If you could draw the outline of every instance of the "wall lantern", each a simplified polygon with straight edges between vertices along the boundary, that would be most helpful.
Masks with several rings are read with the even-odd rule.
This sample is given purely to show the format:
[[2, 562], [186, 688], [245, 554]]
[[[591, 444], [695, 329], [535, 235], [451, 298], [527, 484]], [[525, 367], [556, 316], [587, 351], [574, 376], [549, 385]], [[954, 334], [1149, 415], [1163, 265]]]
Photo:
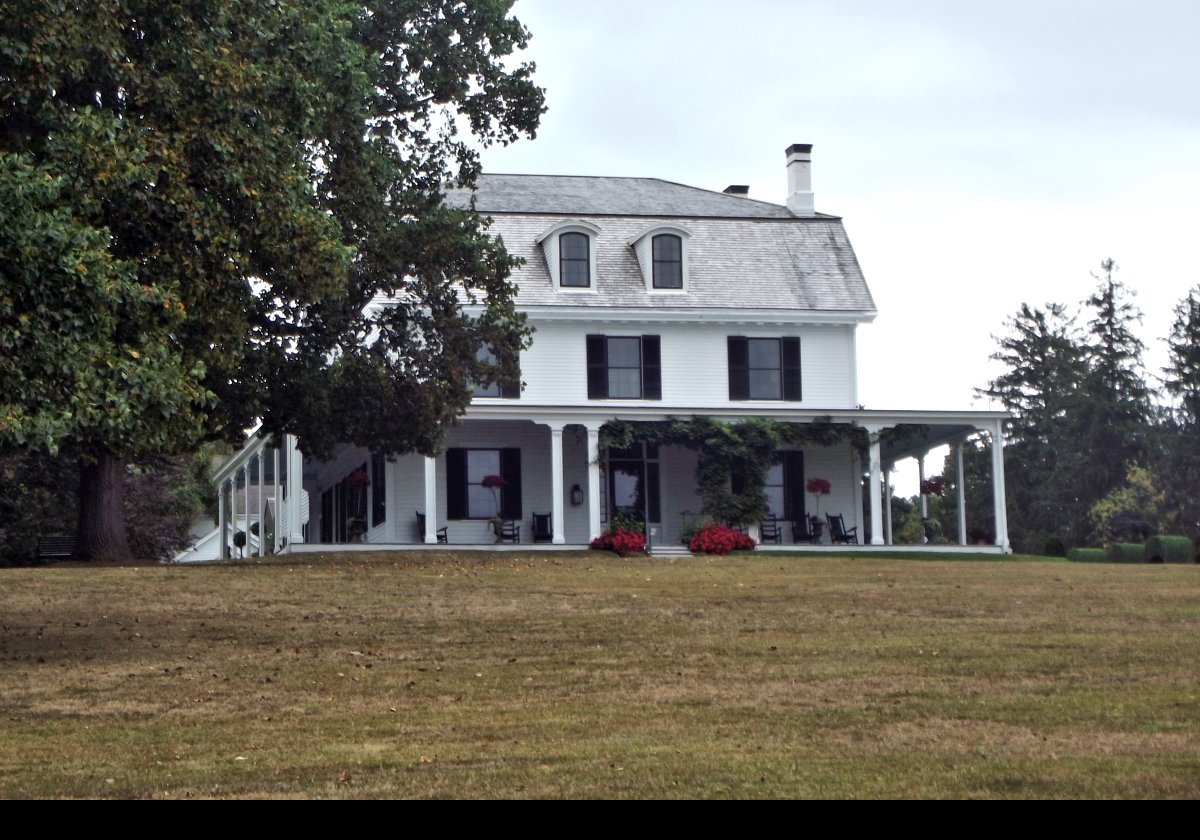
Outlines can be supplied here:
[[570, 501], [573, 506], [579, 506], [583, 504], [584, 495], [580, 485], [575, 484], [570, 491]]

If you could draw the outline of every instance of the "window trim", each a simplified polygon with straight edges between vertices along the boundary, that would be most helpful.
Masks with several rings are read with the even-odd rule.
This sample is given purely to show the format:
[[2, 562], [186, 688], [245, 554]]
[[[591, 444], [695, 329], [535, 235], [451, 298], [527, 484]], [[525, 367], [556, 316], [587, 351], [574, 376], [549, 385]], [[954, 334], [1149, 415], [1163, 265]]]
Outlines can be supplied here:
[[[593, 334], [586, 336], [587, 380], [587, 399], [592, 400], [634, 400], [641, 401], [662, 399], [661, 348], [661, 337], [657, 335], [607, 335]], [[610, 396], [610, 372], [614, 369], [609, 363], [609, 339], [638, 339], [640, 373], [639, 378], [639, 396]], [[618, 370], [626, 370], [631, 368], [621, 366]]]
[[[676, 295], [689, 293], [690, 287], [690, 247], [691, 231], [680, 225], [668, 223], [658, 223], [647, 228], [627, 240], [627, 244], [632, 248], [639, 265], [647, 293], [657, 295]], [[653, 243], [656, 238], [665, 235], [678, 237], [680, 245], [680, 263], [681, 285], [677, 287], [660, 287], [655, 285]]]
[[[796, 336], [742, 336], [727, 337], [727, 355], [729, 379], [729, 401], [780, 402], [803, 402], [802, 379], [802, 358], [800, 337]], [[779, 395], [767, 397], [751, 395], [751, 374], [752, 370], [773, 370], [777, 368], [750, 368], [749, 341], [774, 341], [778, 343], [780, 384]]]
[[[536, 243], [541, 247], [550, 279], [556, 291], [566, 294], [584, 294], [596, 292], [598, 281], [598, 238], [601, 232], [598, 226], [582, 220], [564, 220], [553, 225], [536, 238]], [[587, 286], [562, 285], [562, 255], [561, 238], [568, 234], [581, 234], [588, 238], [588, 274], [589, 282]]]

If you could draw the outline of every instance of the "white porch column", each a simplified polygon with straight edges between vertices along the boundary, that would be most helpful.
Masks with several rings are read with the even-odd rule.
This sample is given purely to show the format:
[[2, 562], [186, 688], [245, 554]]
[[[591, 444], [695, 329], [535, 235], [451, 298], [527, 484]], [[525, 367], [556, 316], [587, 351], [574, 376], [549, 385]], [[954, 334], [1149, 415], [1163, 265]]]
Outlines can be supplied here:
[[384, 473], [385, 479], [384, 483], [386, 496], [385, 509], [385, 520], [390, 535], [385, 538], [385, 542], [401, 542], [399, 524], [400, 512], [398, 502], [398, 482], [396, 474], [396, 462], [391, 458], [386, 458], [384, 464]]
[[219, 489], [218, 502], [219, 560], [229, 560], [228, 543], [228, 522], [229, 514], [227, 500], [226, 482], [222, 481]]
[[955, 446], [956, 460], [957, 512], [958, 534], [958, 542], [961, 547], [967, 545], [966, 524], [964, 455], [963, 448], [966, 440], [960, 442]]
[[282, 529], [284, 524], [281, 520], [283, 509], [280, 491], [280, 453], [278, 447], [272, 447], [273, 461], [272, 459], [273, 474], [272, 497], [275, 511], [273, 523], [273, 535], [272, 554], [278, 553], [280, 549], [280, 544]]
[[885, 533], [885, 542], [888, 546], [893, 544], [893, 527], [891, 478], [893, 465], [890, 464], [885, 466], [883, 473], [884, 493], [884, 511]]
[[868, 455], [869, 459], [870, 511], [870, 532], [869, 539], [871, 545], [884, 545], [882, 521], [881, 488], [881, 460], [880, 429], [868, 429], [869, 437]]
[[551, 423], [549, 425], [551, 436], [551, 492], [552, 544], [565, 544], [564, 496], [563, 479], [563, 423]]
[[256, 456], [258, 472], [258, 546], [258, 554], [260, 558], [265, 556], [266, 532], [264, 510], [264, 498], [265, 466], [264, 461], [265, 445], [260, 447]]
[[288, 525], [287, 529], [289, 545], [304, 543], [303, 526], [304, 522], [303, 477], [303, 456], [297, 446], [297, 438], [293, 435], [286, 435], [285, 456], [287, 460], [287, 479]]
[[250, 544], [250, 471], [249, 467], [250, 459], [247, 459], [243, 466], [241, 471], [243, 475], [244, 484], [243, 489], [243, 523], [244, 545], [240, 553], [242, 559], [249, 554]]
[[425, 544], [437, 544], [437, 504], [436, 481], [436, 458], [426, 456], [424, 460], [425, 529], [424, 540]]
[[1006, 552], [1010, 550], [1007, 523], [1005, 484], [1003, 457], [1003, 424], [1002, 420], [995, 420], [990, 431], [992, 439], [993, 486], [996, 545], [1002, 547]]
[[587, 493], [589, 541], [600, 536], [601, 532], [600, 488], [599, 437], [599, 427], [587, 426], [587, 453], [588, 489]]
[[[928, 519], [928, 509], [926, 496], [922, 489], [926, 480], [924, 458], [926, 453], [923, 452], [917, 457], [918, 467], [920, 514], [921, 520]], [[922, 533], [922, 540], [924, 543], [924, 536]]]

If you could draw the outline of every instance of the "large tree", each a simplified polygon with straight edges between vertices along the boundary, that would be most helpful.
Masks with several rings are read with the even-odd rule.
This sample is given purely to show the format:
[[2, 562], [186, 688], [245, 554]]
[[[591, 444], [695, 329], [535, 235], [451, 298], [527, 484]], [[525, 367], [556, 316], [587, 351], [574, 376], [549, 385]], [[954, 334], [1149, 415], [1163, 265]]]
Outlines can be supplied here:
[[[235, 439], [257, 417], [269, 432], [297, 431], [317, 454], [346, 439], [389, 452], [436, 449], [440, 431], [468, 402], [467, 379], [486, 381], [511, 371], [527, 333], [513, 306], [512, 261], [473, 212], [443, 207], [440, 191], [450, 179], [469, 185], [479, 170], [476, 146], [532, 135], [544, 104], [528, 65], [509, 63], [528, 37], [505, 1], [398, 0], [350, 5], [329, 0], [95, 0], [68, 5], [38, 1], [9, 5], [0, 21], [0, 302], [0, 447], [53, 448], [65, 442], [81, 455], [79, 556], [98, 559], [128, 553], [120, 513], [125, 460], [143, 453], [189, 449], [205, 438]], [[476, 359], [484, 343], [494, 351], [495, 365]], [[395, 305], [369, 305], [387, 295]]]
[[993, 398], [1014, 415], [1008, 425], [1006, 449], [1008, 500], [1014, 512], [1010, 526], [1011, 538], [1018, 550], [1041, 552], [1048, 542], [1070, 540], [1070, 523], [1082, 520], [1089, 504], [1081, 498], [1071, 476], [1084, 454], [1074, 426], [1088, 370], [1080, 335], [1062, 304], [1053, 303], [1040, 310], [1024, 304], [1008, 323], [1009, 333], [998, 339], [1000, 349], [991, 357], [1002, 364], [1006, 370], [979, 392]]

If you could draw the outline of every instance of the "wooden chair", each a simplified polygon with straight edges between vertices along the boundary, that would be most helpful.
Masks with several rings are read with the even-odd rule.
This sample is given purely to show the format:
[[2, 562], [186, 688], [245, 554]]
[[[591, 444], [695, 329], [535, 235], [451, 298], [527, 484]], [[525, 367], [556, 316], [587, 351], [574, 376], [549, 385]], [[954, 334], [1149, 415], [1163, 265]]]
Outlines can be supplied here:
[[534, 542], [551, 542], [553, 538], [552, 517], [551, 513], [540, 514], [535, 512], [532, 515], [532, 537]]
[[[418, 542], [424, 542], [426, 531], [426, 519], [425, 515], [419, 511], [415, 512], [417, 522], [418, 534]], [[448, 544], [448, 525], [436, 530], [436, 535], [437, 543], [442, 544]]]
[[498, 527], [497, 536], [499, 541], [516, 543], [520, 543], [520, 525], [514, 520], [502, 520]]
[[772, 514], [759, 522], [760, 542], [764, 544], [769, 542], [777, 544], [782, 544], [782, 529], [775, 515]]
[[857, 530], [857, 526], [849, 529], [845, 528], [843, 515], [839, 514], [835, 516], [827, 514], [826, 517], [830, 531], [831, 544], [859, 544]]
[[801, 516], [801, 518], [792, 521], [792, 527], [793, 543], [805, 542], [811, 544], [820, 544], [824, 523], [816, 517]]

